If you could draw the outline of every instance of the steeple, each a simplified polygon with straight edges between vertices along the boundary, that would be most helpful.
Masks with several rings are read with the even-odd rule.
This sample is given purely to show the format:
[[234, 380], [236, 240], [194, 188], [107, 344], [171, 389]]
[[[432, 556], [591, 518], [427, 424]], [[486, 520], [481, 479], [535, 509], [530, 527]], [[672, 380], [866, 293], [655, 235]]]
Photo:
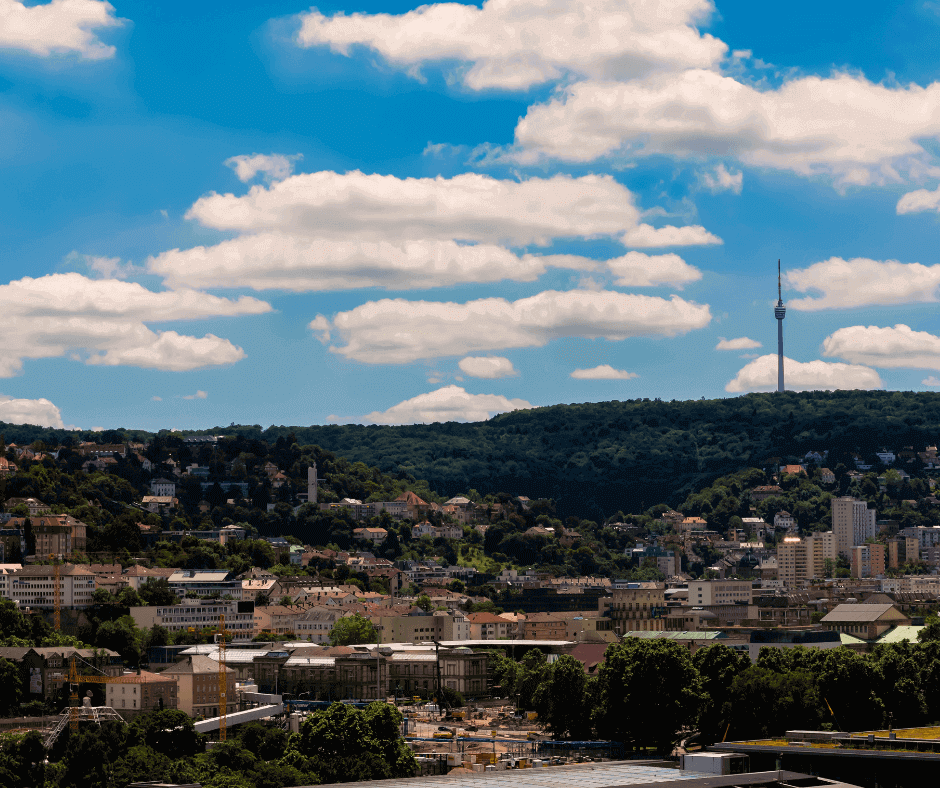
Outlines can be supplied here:
[[775, 317], [778, 323], [778, 392], [784, 392], [784, 366], [783, 343], [783, 322], [786, 312], [782, 299], [781, 272], [781, 264], [778, 258], [778, 301], [774, 311]]

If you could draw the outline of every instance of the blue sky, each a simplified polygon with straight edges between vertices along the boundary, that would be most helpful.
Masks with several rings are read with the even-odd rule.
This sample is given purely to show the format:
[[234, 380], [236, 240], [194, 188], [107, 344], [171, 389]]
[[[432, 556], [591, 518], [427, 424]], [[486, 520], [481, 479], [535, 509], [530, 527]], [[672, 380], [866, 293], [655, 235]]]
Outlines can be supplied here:
[[940, 388], [940, 262], [937, 258], [940, 169], [939, 3], [857, 4], [795, 2], [771, 9], [744, 2], [593, 0], [492, 0], [481, 5], [391, 3], [200, 2], [0, 1], [0, 348], [0, 420], [81, 427], [202, 428], [218, 424], [403, 423], [483, 418], [511, 408], [614, 399], [699, 399], [772, 389], [776, 383], [776, 259], [783, 264], [788, 389]]

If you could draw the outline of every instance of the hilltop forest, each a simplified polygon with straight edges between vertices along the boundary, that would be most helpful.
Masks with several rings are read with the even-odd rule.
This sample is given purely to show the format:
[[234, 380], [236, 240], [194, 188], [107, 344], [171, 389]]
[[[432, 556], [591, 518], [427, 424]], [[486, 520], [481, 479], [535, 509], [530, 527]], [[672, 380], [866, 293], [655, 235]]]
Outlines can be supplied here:
[[[427, 480], [428, 487], [447, 497], [473, 489], [554, 500], [559, 516], [576, 516], [601, 520], [618, 511], [636, 514], [661, 501], [675, 506], [717, 478], [750, 467], [767, 467], [775, 461], [801, 458], [808, 450], [829, 450], [828, 466], [849, 465], [851, 453], [869, 457], [882, 446], [919, 448], [940, 441], [940, 393], [838, 391], [751, 395], [717, 400], [681, 401], [637, 400], [552, 406], [503, 414], [485, 422], [397, 426], [360, 425], [292, 426], [229, 425], [200, 431], [274, 443], [281, 438], [319, 447], [354, 462], [360, 461], [386, 473]], [[8, 442], [29, 443], [38, 439], [51, 444], [69, 440], [149, 439], [150, 433], [122, 430], [99, 433], [79, 433], [29, 426], [0, 424]]]

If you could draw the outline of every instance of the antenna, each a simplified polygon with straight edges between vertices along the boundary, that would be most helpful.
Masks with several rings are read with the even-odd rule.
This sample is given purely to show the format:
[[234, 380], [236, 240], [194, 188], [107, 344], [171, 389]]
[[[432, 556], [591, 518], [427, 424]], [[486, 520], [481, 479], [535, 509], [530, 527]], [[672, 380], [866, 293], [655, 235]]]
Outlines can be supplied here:
[[781, 280], [781, 263], [779, 258], [778, 260], [778, 301], [782, 301]]

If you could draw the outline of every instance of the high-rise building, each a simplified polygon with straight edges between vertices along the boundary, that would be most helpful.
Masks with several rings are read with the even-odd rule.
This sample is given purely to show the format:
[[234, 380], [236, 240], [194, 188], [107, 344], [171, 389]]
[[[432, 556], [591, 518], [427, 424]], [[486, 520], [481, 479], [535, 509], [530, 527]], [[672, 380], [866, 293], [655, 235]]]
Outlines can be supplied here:
[[885, 575], [886, 549], [885, 544], [869, 543], [851, 547], [851, 573], [854, 578], [867, 578]]
[[872, 509], [868, 509], [866, 502], [855, 499], [849, 496], [843, 496], [838, 498], [834, 498], [831, 503], [832, 513], [832, 531], [835, 535], [836, 552], [849, 559], [851, 548], [865, 543], [866, 539], [872, 538], [877, 535], [876, 512]]
[[835, 560], [837, 556], [835, 535], [831, 532], [818, 532], [804, 539], [794, 536], [786, 536], [777, 548], [778, 579], [789, 587], [800, 587], [807, 581], [825, 577], [826, 559]]
[[778, 392], [784, 392], [784, 366], [783, 343], [783, 321], [785, 317], [786, 311], [785, 307], [782, 301], [781, 276], [780, 269], [780, 261], [778, 258], [778, 301], [774, 309], [775, 317], [778, 323]]

